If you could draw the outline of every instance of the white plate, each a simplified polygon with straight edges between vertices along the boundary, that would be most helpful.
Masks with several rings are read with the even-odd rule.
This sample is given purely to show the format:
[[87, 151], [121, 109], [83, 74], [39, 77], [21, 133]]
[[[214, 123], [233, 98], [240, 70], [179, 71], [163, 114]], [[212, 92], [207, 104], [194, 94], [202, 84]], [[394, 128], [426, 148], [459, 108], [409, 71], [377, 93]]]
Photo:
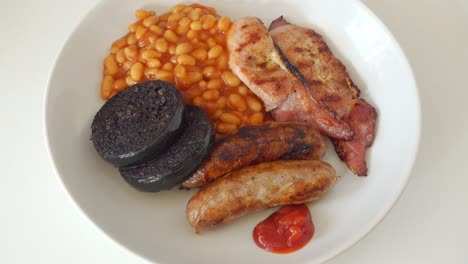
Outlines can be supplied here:
[[193, 192], [175, 190], [153, 194], [137, 192], [124, 182], [116, 169], [108, 165], [98, 157], [90, 141], [90, 123], [95, 113], [103, 103], [99, 96], [103, 58], [108, 54], [111, 42], [126, 34], [128, 25], [134, 21], [133, 11], [138, 8], [150, 8], [161, 14], [174, 5], [174, 1], [108, 1], [100, 2], [80, 23], [64, 46], [51, 76], [46, 101], [46, 121], [47, 137], [52, 161], [67, 191], [86, 216], [112, 239], [136, 254], [154, 262], [173, 263], [317, 263], [330, 258], [344, 250], [361, 238], [377, 224], [391, 208], [401, 193], [408, 179], [418, 146], [420, 129], [420, 109], [416, 85], [409, 65], [399, 46], [385, 26], [361, 2], [336, 0], [322, 1], [276, 1], [254, 0], [218, 1], [213, 0], [200, 2], [218, 9], [219, 13], [236, 18], [249, 15], [260, 17], [267, 25], [278, 16], [283, 15], [292, 22], [315, 29], [322, 34], [336, 56], [344, 62], [356, 84], [361, 88], [363, 97], [375, 106], [379, 114], [376, 139], [373, 147], [368, 153], [369, 177], [356, 177], [337, 159], [333, 149], [325, 157], [343, 177], [325, 198], [309, 205], [317, 231], [314, 238], [306, 247], [296, 253], [285, 255], [270, 254], [260, 249], [254, 244], [251, 235], [254, 226], [274, 210], [258, 212], [211, 231], [196, 235], [186, 221], [184, 211], [186, 203]]

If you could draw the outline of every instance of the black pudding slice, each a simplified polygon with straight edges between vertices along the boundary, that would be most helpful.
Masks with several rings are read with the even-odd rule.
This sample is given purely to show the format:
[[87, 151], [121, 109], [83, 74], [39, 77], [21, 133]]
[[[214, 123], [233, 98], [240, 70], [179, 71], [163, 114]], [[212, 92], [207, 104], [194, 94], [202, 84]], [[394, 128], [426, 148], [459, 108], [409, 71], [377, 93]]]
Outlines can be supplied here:
[[91, 139], [99, 155], [108, 162], [118, 167], [133, 164], [138, 164], [153, 158], [169, 147], [180, 134], [184, 109], [184, 105], [178, 91], [174, 86], [162, 81], [150, 81], [137, 84], [127, 88], [114, 96], [105, 103], [95, 116], [91, 126], [92, 133]]
[[184, 130], [178, 140], [164, 153], [153, 160], [141, 165], [125, 167], [120, 167], [120, 173], [127, 182], [138, 190], [150, 192], [155, 192], [170, 189], [186, 180], [198, 167], [208, 154], [214, 140], [214, 129], [210, 121], [204, 111], [199, 107], [187, 105], [184, 117]]

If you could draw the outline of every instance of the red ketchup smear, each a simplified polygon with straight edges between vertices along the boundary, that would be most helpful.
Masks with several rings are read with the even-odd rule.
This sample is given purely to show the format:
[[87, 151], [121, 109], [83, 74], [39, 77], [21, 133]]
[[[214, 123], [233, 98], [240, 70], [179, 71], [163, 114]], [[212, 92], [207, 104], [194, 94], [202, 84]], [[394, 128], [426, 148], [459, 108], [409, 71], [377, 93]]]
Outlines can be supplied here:
[[256, 244], [261, 248], [274, 253], [290, 253], [298, 250], [303, 247], [312, 239], [314, 232], [314, 226], [307, 206], [303, 204], [299, 204], [297, 205], [287, 205], [282, 207], [277, 211], [261, 222], [257, 224], [253, 231], [253, 238]]

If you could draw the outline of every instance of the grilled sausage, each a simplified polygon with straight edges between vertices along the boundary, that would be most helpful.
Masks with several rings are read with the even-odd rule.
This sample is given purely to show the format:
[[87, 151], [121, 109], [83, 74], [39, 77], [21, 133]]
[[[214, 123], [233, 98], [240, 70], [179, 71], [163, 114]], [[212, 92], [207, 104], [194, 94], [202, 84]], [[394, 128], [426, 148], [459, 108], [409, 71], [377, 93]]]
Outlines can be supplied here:
[[268, 161], [272, 161], [280, 159], [289, 160], [319, 159], [325, 154], [327, 147], [323, 136], [315, 129], [304, 124], [285, 122], [268, 122], [258, 126], [243, 127], [239, 129], [237, 133], [229, 135], [216, 143], [208, 157], [191, 177], [182, 184], [182, 188], [194, 188], [202, 186], [222, 176], [231, 171], [244, 167]]
[[329, 191], [338, 178], [333, 168], [325, 162], [317, 160], [304, 160], [300, 161], [279, 161], [264, 163], [234, 171], [197, 192], [188, 203], [186, 209], [186, 216], [189, 223], [195, 228], [197, 233], [206, 228], [230, 221], [248, 213], [281, 205], [303, 203], [320, 198]]

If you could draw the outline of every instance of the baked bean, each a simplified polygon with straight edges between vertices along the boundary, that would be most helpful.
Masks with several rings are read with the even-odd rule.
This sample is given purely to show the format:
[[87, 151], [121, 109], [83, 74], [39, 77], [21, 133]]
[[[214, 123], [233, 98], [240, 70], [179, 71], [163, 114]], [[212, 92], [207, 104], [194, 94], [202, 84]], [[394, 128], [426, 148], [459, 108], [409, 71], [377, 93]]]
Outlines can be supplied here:
[[209, 81], [208, 80], [207, 87], [209, 89], [220, 89], [222, 85], [222, 81], [219, 79], [213, 79]]
[[116, 41], [112, 44], [111, 53], [115, 54], [118, 51], [122, 48], [126, 46], [127, 44], [127, 40], [126, 38], [122, 38]]
[[181, 12], [185, 7], [185, 6], [181, 4], [177, 4], [179, 5], [175, 5], [171, 10], [171, 14], [172, 12], [173, 14]]
[[173, 64], [169, 62], [165, 63], [161, 68], [161, 69], [169, 72], [173, 71]]
[[155, 58], [153, 59], [149, 59], [147, 63], [147, 66], [151, 68], [159, 68], [161, 65], [161, 63], [159, 59], [155, 59]]
[[130, 75], [134, 81], [139, 81], [141, 80], [143, 76], [143, 72], [144, 68], [142, 64], [140, 62], [136, 62], [131, 68], [130, 71]]
[[165, 53], [168, 49], [168, 45], [167, 41], [163, 38], [160, 38], [156, 40], [155, 45], [156, 50], [157, 50], [162, 53]]
[[206, 50], [204, 49], [198, 49], [194, 50], [191, 54], [195, 59], [199, 61], [203, 61], [207, 59], [208, 54]]
[[216, 63], [218, 67], [218, 69], [222, 69], [221, 70], [229, 68], [228, 67], [228, 58], [227, 54], [223, 53], [218, 57], [218, 58], [216, 62]]
[[202, 95], [203, 99], [213, 101], [213, 100], [217, 100], [219, 98], [220, 94], [221, 93], [217, 90], [209, 90], [205, 91]]
[[182, 65], [178, 64], [174, 67], [174, 73], [176, 77], [180, 79], [185, 78], [187, 73], [186, 70]]
[[166, 40], [173, 43], [176, 43], [179, 39], [175, 33], [171, 30], [166, 30], [163, 35]]
[[200, 20], [202, 23], [203, 29], [208, 30], [212, 28], [216, 25], [217, 21], [215, 17], [212, 15], [205, 15], [201, 17]]
[[221, 109], [225, 107], [227, 103], [227, 101], [226, 97], [223, 96], [219, 98], [216, 103], [218, 107], [219, 108]]
[[129, 24], [128, 31], [134, 33], [136, 30], [139, 24], [137, 21], [136, 23], [134, 23], [130, 25]]
[[146, 33], [148, 29], [142, 26], [139, 26], [136, 31], [135, 33], [135, 37], [137, 40], [141, 39], [142, 36]]
[[192, 51], [192, 47], [189, 43], [185, 42], [184, 42], [177, 45], [175, 50], [175, 54], [178, 55], [189, 53]]
[[251, 125], [258, 125], [262, 123], [264, 118], [263, 114], [258, 112], [259, 113], [255, 113], [250, 116], [249, 115], [248, 122]]
[[191, 100], [195, 97], [202, 94], [205, 90], [204, 88], [200, 87], [197, 87], [187, 90], [184, 96], [189, 100]]
[[203, 105], [203, 101], [202, 97], [198, 96], [197, 96], [194, 98], [193, 99], [192, 103], [197, 106], [202, 107]]
[[130, 77], [132, 76], [127, 76], [125, 80], [127, 85], [130, 86], [136, 84], [137, 82]]
[[147, 50], [145, 50], [141, 52], [141, 55], [140, 55], [143, 60], [148, 61], [154, 58], [158, 57], [159, 53], [155, 50], [151, 49]]
[[204, 77], [206, 78], [210, 78], [213, 77], [214, 73], [216, 70], [214, 66], [208, 66], [204, 68], [203, 68], [202, 72]]
[[208, 58], [210, 59], [214, 59], [221, 55], [222, 51], [223, 53], [223, 49], [220, 45], [216, 45], [212, 47], [211, 47], [209, 51], [208, 52]]
[[235, 131], [237, 128], [238, 127], [234, 124], [226, 123], [220, 123], [216, 124], [216, 131], [221, 134], [224, 134]]
[[135, 11], [135, 16], [139, 19], [144, 19], [155, 14], [155, 12], [153, 12], [141, 9], [139, 9]]
[[191, 21], [188, 17], [184, 17], [182, 18], [181, 18], [179, 22], [179, 26], [190, 27]]
[[238, 93], [242, 95], [247, 95], [249, 91], [247, 87], [243, 85], [242, 85], [238, 87]]
[[174, 64], [177, 64], [177, 57], [179, 56], [176, 55], [174, 55], [170, 57], [169, 61]]
[[260, 102], [253, 98], [253, 97], [248, 96], [246, 97], [247, 103], [248, 105], [251, 110], [256, 112], [260, 112], [262, 110], [262, 106]]
[[142, 23], [143, 23], [144, 26], [148, 28], [152, 26], [152, 25], [156, 25], [159, 21], [159, 18], [158, 17], [153, 15], [154, 16], [150, 16], [144, 19]]
[[191, 11], [189, 15], [190, 19], [194, 21], [199, 20], [200, 17], [202, 13], [202, 9], [198, 8], [196, 8], [192, 11]]
[[191, 13], [190, 12], [194, 9], [192, 7], [185, 7], [182, 12], [185, 14]]
[[101, 85], [101, 97], [107, 99], [129, 86], [139, 82], [158, 79], [172, 83], [180, 90], [184, 102], [194, 104], [203, 108], [215, 125], [217, 133], [229, 133], [244, 125], [254, 125], [262, 123], [266, 117], [262, 103], [239, 79], [228, 67], [228, 54], [226, 50], [226, 34], [232, 23], [229, 17], [222, 17], [217, 14], [215, 9], [196, 4], [174, 6], [170, 12], [157, 16], [155, 12], [144, 10], [136, 10], [135, 15], [139, 20], [128, 27], [128, 34], [112, 43], [110, 55], [104, 59], [104, 74]]
[[114, 82], [113, 77], [109, 75], [105, 75], [102, 81], [101, 86], [101, 97], [104, 99], [108, 99], [110, 96], [112, 90], [113, 82]]
[[156, 25], [152, 25], [149, 27], [150, 31], [151, 31], [157, 35], [160, 36], [163, 34], [163, 30], [158, 26]]
[[120, 91], [127, 87], [127, 84], [125, 80], [123, 79], [117, 79], [119, 80], [115, 80], [113, 88], [115, 90]]
[[168, 22], [176, 22], [180, 20], [183, 16], [184, 15], [180, 13], [176, 13], [174, 14], [169, 16], [168, 18]]
[[224, 73], [223, 71], [222, 77], [226, 85], [230, 87], [236, 87], [240, 85], [240, 79], [230, 71], [225, 71]]
[[128, 36], [127, 43], [128, 45], [132, 45], [138, 42], [137, 41], [135, 34], [131, 34]]
[[195, 59], [191, 56], [187, 54], [183, 54], [177, 57], [177, 62], [182, 65], [191, 65], [191, 66], [195, 65], [196, 62]]
[[216, 44], [217, 46], [217, 44], [214, 38], [210, 38], [208, 39], [207, 40], [208, 46], [211, 48], [215, 46]]
[[138, 47], [136, 45], [133, 45], [129, 46], [124, 49], [124, 53], [127, 59], [129, 59], [136, 60], [138, 55]]
[[166, 71], [158, 71], [155, 77], [160, 80], [162, 80], [168, 82], [173, 82], [173, 76], [172, 72]]
[[173, 44], [172, 43], [169, 47], [169, 54], [174, 55], [175, 53], [176, 46]]
[[235, 115], [230, 113], [222, 113], [219, 117], [220, 120], [226, 123], [234, 124], [236, 125], [240, 125], [241, 123], [241, 119]]
[[201, 80], [198, 85], [201, 87], [206, 88], [207, 86], [207, 82], [205, 80]]
[[199, 21], [193, 21], [192, 23], [191, 21], [190, 28], [191, 30], [198, 31], [202, 29], [202, 23]]
[[135, 62], [131, 60], [128, 60], [121, 65], [121, 66], [124, 71], [129, 71], [132, 66]]
[[116, 57], [116, 61], [119, 63], [123, 63], [127, 60], [125, 56], [124, 51], [123, 49], [122, 49], [118, 51], [115, 56]]
[[187, 33], [187, 39], [190, 40], [194, 41], [196, 40], [198, 36], [197, 31], [190, 29]]
[[176, 32], [177, 34], [183, 36], [181, 35], [185, 35], [190, 29], [189, 26], [183, 26], [179, 25], [176, 30]]
[[231, 25], [231, 21], [229, 17], [224, 16], [219, 19], [218, 22], [217, 26], [219, 30], [223, 32], [227, 32], [229, 29]]
[[243, 98], [238, 94], [230, 94], [228, 98], [228, 100], [233, 107], [237, 110], [241, 112], [247, 110], [247, 106]]
[[155, 79], [157, 74], [159, 70], [160, 69], [154, 68], [145, 68], [144, 73], [145, 77], [150, 80], [154, 80]]
[[104, 63], [106, 72], [111, 75], [118, 73], [118, 65], [114, 55], [110, 54], [105, 60]]
[[202, 74], [199, 72], [191, 72], [189, 73], [187, 78], [188, 78], [190, 84], [196, 83], [200, 82], [203, 78]]

